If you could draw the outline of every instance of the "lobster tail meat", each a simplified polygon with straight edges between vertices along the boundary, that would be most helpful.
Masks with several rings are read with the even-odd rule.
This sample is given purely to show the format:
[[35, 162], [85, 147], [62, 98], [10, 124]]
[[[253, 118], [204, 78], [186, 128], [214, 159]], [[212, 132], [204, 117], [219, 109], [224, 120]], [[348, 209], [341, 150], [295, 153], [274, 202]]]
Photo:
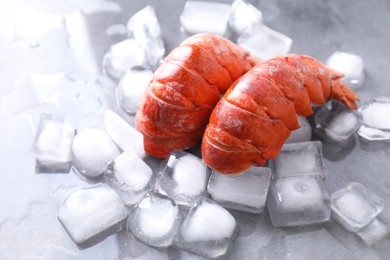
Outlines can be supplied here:
[[231, 174], [236, 174], [244, 171], [253, 165], [263, 165], [267, 160], [275, 158], [291, 132], [299, 127], [297, 115], [306, 116], [313, 113], [311, 104], [323, 104], [329, 99], [341, 100], [349, 109], [356, 109], [357, 95], [347, 86], [339, 80], [344, 75], [333, 70], [311, 57], [293, 54], [289, 54], [276, 57], [259, 64], [237, 80], [226, 93], [216, 106], [210, 117], [210, 121], [203, 136], [201, 152], [203, 161], [211, 168], [222, 173]]

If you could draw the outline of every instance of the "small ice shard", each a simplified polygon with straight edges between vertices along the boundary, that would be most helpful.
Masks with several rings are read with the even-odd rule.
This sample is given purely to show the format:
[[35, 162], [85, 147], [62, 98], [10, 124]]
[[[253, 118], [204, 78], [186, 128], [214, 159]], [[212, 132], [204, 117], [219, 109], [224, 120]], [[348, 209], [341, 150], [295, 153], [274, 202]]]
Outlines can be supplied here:
[[271, 183], [267, 203], [268, 210], [271, 218], [272, 224], [276, 227], [294, 226], [301, 225], [305, 225], [324, 222], [329, 220], [331, 211], [329, 203], [329, 196], [322, 178], [319, 176], [309, 176], [304, 176], [285, 177], [274, 179]]
[[173, 239], [179, 228], [182, 218], [177, 204], [172, 200], [163, 195], [152, 192], [146, 195], [134, 208], [128, 220], [127, 227], [133, 234], [136, 237], [147, 244], [156, 247], [167, 247], [171, 245]]
[[149, 84], [153, 76], [153, 72], [149, 70], [137, 70], [133, 69], [127, 71], [120, 81], [117, 91], [117, 96], [118, 102], [121, 108], [125, 111], [130, 114], [134, 114], [137, 112], [140, 102], [141, 98]]
[[359, 129], [358, 131], [358, 135], [365, 140], [370, 141], [383, 141], [390, 140], [390, 130], [382, 130], [365, 126], [366, 125], [362, 125]]
[[71, 194], [66, 200], [58, 209], [58, 219], [74, 242], [79, 245], [83, 246], [92, 244], [96, 241], [100, 240], [110, 234], [123, 228], [128, 214], [126, 208], [116, 193], [106, 184], [102, 184], [91, 188], [81, 189]]
[[215, 171], [211, 173], [207, 188], [213, 200], [225, 208], [229, 208], [254, 213], [259, 213], [263, 211], [269, 187], [271, 172], [270, 168], [264, 167], [253, 167], [238, 176], [233, 176], [219, 173]]
[[105, 32], [105, 33], [107, 36], [118, 35], [127, 35], [127, 29], [125, 25], [121, 24], [115, 24], [108, 26]]
[[122, 41], [111, 46], [105, 55], [103, 59], [103, 68], [105, 72], [116, 80], [120, 80], [127, 70], [131, 69], [135, 67], [147, 67], [147, 60], [145, 50], [133, 39], [127, 39]]
[[255, 24], [262, 24], [263, 19], [261, 11], [251, 4], [243, 0], [235, 0], [231, 6], [230, 15], [228, 23], [229, 27], [232, 31], [238, 35], [240, 35], [248, 28]]
[[216, 258], [225, 254], [234, 240], [238, 230], [238, 226], [234, 217], [225, 209], [211, 200], [201, 197], [190, 211], [189, 213], [183, 222], [173, 244], [184, 250], [209, 258]]
[[133, 152], [124, 152], [114, 159], [105, 173], [106, 182], [115, 190], [127, 206], [133, 205], [139, 202], [144, 195], [152, 189], [153, 185], [153, 173], [151, 168]]
[[138, 156], [143, 159], [146, 155], [144, 150], [143, 135], [130, 125], [122, 118], [114, 112], [110, 110], [106, 110], [103, 115], [104, 128], [107, 133], [115, 143], [122, 151], [126, 151], [133, 152]]
[[224, 35], [227, 29], [227, 23], [229, 18], [230, 8], [229, 4], [213, 2], [193, 1], [186, 1], [184, 8], [180, 16], [180, 21], [182, 26], [182, 30], [189, 35], [199, 33], [205, 32], [214, 34], [219, 35]]
[[345, 52], [335, 52], [327, 59], [326, 64], [330, 67], [346, 75], [340, 79], [353, 88], [357, 88], [362, 86], [364, 79], [364, 68], [363, 59], [357, 55]]
[[332, 211], [336, 220], [347, 230], [353, 232], [357, 232], [369, 224], [384, 208], [384, 200], [376, 195], [371, 191], [361, 184], [356, 182], [354, 182], [343, 188], [333, 193], [330, 198]]
[[36, 171], [40, 173], [59, 172], [68, 173], [71, 167], [71, 147], [73, 138], [76, 132], [70, 120], [61, 117], [57, 117], [47, 114], [42, 114], [33, 146], [36, 160]]
[[321, 142], [317, 141], [310, 141], [308, 142], [285, 144], [282, 148], [278, 155], [274, 160], [270, 161], [270, 164], [272, 171], [273, 176], [277, 178], [292, 176], [305, 175], [318, 175], [325, 179], [326, 171], [323, 160], [322, 150], [322, 146]]
[[308, 121], [305, 117], [298, 116], [298, 121], [300, 126], [301, 127], [291, 132], [291, 134], [288, 138], [285, 143], [291, 143], [306, 142], [311, 140], [312, 134], [312, 129]]
[[237, 40], [238, 44], [247, 50], [253, 55], [262, 60], [266, 60], [272, 58], [277, 55], [283, 54], [287, 54], [290, 50], [292, 43], [292, 39], [287, 36], [276, 31], [264, 25], [260, 24], [255, 24], [248, 28], [241, 34]]
[[324, 138], [332, 142], [343, 142], [350, 138], [359, 128], [362, 124], [361, 116], [360, 112], [354, 110], [350, 110], [345, 107], [342, 103], [334, 101], [330, 101], [325, 105], [316, 113], [315, 118], [315, 132]]
[[377, 243], [381, 240], [385, 238], [389, 233], [389, 230], [387, 226], [383, 223], [377, 219], [372, 220], [367, 226], [360, 230], [356, 233], [364, 242], [366, 245], [371, 246]]
[[72, 145], [72, 150], [73, 164], [76, 168], [80, 174], [84, 175], [84, 176], [93, 178], [98, 176], [102, 174], [108, 165], [114, 158], [120, 154], [119, 149], [104, 130], [99, 128], [87, 128], [82, 131], [75, 136]]
[[390, 119], [388, 115], [390, 114], [390, 98], [386, 97], [380, 97], [367, 101], [360, 109], [363, 120], [365, 126], [382, 130], [390, 130]]
[[149, 5], [139, 11], [130, 18], [127, 24], [128, 36], [133, 39], [144, 49], [148, 65], [147, 69], [155, 70], [159, 63], [165, 52], [164, 43], [162, 39], [160, 26], [154, 9], [153, 7]]
[[158, 177], [157, 178], [155, 189], [162, 194], [166, 195], [180, 205], [192, 206], [200, 195], [201, 196], [206, 190], [209, 173], [207, 166], [203, 163], [201, 159], [189, 153], [181, 151], [173, 151], [170, 155], [163, 163]]

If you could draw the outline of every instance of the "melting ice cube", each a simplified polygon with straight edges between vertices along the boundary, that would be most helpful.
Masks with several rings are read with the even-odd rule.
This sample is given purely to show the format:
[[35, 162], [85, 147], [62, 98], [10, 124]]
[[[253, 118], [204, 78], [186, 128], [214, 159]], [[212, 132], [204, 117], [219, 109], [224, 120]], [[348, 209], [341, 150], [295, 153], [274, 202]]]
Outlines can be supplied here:
[[153, 76], [153, 72], [149, 70], [136, 70], [128, 70], [121, 80], [118, 86], [117, 92], [117, 96], [118, 102], [121, 108], [125, 111], [131, 114], [135, 114], [139, 106], [141, 98], [149, 84]]
[[127, 224], [128, 228], [133, 234], [137, 238], [149, 245], [157, 247], [166, 247], [171, 245], [174, 236], [179, 228], [182, 219], [180, 213], [179, 208], [175, 202], [163, 195], [151, 192], [147, 195], [136, 205], [129, 218]]
[[372, 220], [367, 226], [360, 230], [356, 233], [364, 242], [366, 245], [371, 246], [375, 244], [384, 238], [389, 234], [389, 230], [387, 226], [383, 223], [377, 219]]
[[152, 181], [153, 173], [151, 168], [141, 159], [133, 152], [124, 152], [114, 159], [105, 173], [105, 177], [107, 182], [119, 195], [122, 199], [126, 205], [132, 205], [139, 202], [144, 195], [151, 190], [153, 185]]
[[360, 230], [369, 224], [384, 208], [384, 200], [376, 195], [361, 184], [354, 182], [344, 188], [336, 192], [331, 195], [331, 208], [337, 221], [346, 229], [352, 232], [355, 232]]
[[208, 191], [214, 200], [222, 206], [229, 208], [255, 213], [259, 213], [263, 211], [268, 191], [271, 173], [270, 169], [266, 167], [252, 167], [252, 168], [237, 176], [233, 176], [219, 173], [215, 171], [211, 173], [207, 188]]
[[72, 151], [73, 163], [77, 170], [84, 176], [93, 178], [98, 176], [102, 174], [110, 161], [120, 154], [119, 149], [103, 129], [97, 128], [87, 128], [81, 132], [76, 135], [73, 141], [72, 146]]
[[184, 8], [180, 16], [180, 19], [183, 31], [188, 34], [194, 34], [199, 33], [206, 32], [219, 35], [224, 35], [226, 31], [230, 10], [230, 6], [227, 4], [214, 2], [192, 1], [186, 1]]
[[291, 134], [285, 143], [294, 143], [310, 141], [312, 136], [312, 129], [308, 121], [305, 117], [298, 116], [298, 121], [300, 126], [301, 127], [291, 132]]
[[203, 163], [201, 159], [189, 153], [181, 151], [175, 151], [170, 154], [167, 160], [163, 163], [162, 168], [156, 183], [156, 189], [161, 193], [166, 195], [177, 203], [183, 205], [192, 206], [196, 199], [205, 192], [209, 174], [207, 166]]
[[75, 129], [69, 119], [52, 116], [54, 115], [43, 114], [41, 117], [40, 123], [36, 134], [33, 146], [35, 152], [36, 164], [36, 172], [62, 172], [64, 173], [69, 172], [71, 165], [71, 146], [73, 138], [75, 134]]
[[345, 75], [341, 80], [353, 88], [358, 88], [363, 84], [364, 78], [364, 66], [362, 58], [354, 54], [349, 53], [345, 52], [335, 52], [330, 56], [326, 62], [328, 66], [344, 74]]
[[61, 223], [74, 242], [82, 246], [91, 244], [107, 236], [107, 235], [118, 231], [124, 227], [125, 221], [128, 215], [127, 210], [118, 196], [108, 185], [103, 184], [92, 188], [85, 189], [81, 189], [71, 194], [66, 200], [58, 209], [58, 218]]
[[389, 116], [390, 110], [390, 98], [386, 97], [380, 97], [367, 101], [364, 106], [360, 108], [363, 120], [364, 125], [368, 127], [384, 130], [390, 130], [390, 120]]
[[225, 209], [211, 200], [201, 197], [196, 204], [191, 210], [183, 222], [176, 238], [174, 244], [180, 248], [205, 257], [214, 258], [224, 255], [233, 241], [237, 233], [238, 227], [235, 218]]
[[381, 141], [390, 140], [390, 130], [382, 130], [365, 126], [366, 125], [362, 125], [359, 129], [358, 131], [358, 135], [362, 138], [368, 141]]
[[292, 44], [292, 39], [287, 36], [275, 31], [268, 27], [264, 25], [260, 24], [255, 24], [248, 28], [241, 34], [237, 40], [238, 44], [246, 49], [253, 55], [263, 60], [266, 60], [272, 58], [277, 55], [281, 54], [285, 54], [289, 52]]
[[254, 6], [247, 2], [243, 0], [236, 0], [232, 3], [231, 8], [230, 15], [228, 23], [230, 29], [238, 35], [244, 32], [246, 29], [255, 24], [262, 24], [262, 12]]

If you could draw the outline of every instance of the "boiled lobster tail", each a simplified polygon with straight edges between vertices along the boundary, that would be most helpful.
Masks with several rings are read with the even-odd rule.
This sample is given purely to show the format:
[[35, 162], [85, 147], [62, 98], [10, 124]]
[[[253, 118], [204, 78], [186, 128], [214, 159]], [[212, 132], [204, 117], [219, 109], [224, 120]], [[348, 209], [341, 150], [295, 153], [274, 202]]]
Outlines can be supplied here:
[[352, 90], [339, 80], [344, 75], [328, 67], [311, 57], [293, 54], [289, 54], [276, 57], [261, 63], [254, 67], [235, 82], [216, 106], [210, 117], [210, 121], [204, 133], [201, 151], [203, 160], [208, 166], [217, 171], [228, 174], [234, 174], [242, 172], [253, 165], [263, 165], [267, 160], [275, 158], [285, 141], [293, 130], [299, 128], [296, 115], [307, 116], [313, 113], [311, 104], [323, 104], [329, 99], [339, 100], [352, 110], [357, 108], [355, 101], [359, 99]]
[[136, 115], [136, 128], [144, 135], [144, 147], [146, 152], [155, 157], [166, 158], [171, 150], [181, 150], [195, 146], [202, 137], [210, 115], [213, 109], [221, 97], [236, 79], [252, 68], [258, 61], [237, 45], [224, 38], [210, 34], [204, 33], [192, 36], [184, 41], [168, 55], [165, 61], [156, 71], [142, 100]]

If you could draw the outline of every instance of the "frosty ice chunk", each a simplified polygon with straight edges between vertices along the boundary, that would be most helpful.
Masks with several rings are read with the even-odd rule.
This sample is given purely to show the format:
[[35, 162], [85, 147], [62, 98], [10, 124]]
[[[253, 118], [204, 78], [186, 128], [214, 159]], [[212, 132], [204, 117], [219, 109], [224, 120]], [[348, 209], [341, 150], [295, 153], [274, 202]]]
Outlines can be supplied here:
[[350, 110], [345, 107], [342, 103], [334, 101], [330, 101], [325, 105], [316, 113], [315, 118], [315, 130], [319, 135], [328, 140], [334, 142], [341, 142], [345, 141], [349, 138], [358, 130], [361, 125], [361, 116], [359, 112], [355, 110]]
[[95, 240], [100, 240], [109, 234], [119, 230], [124, 227], [126, 219], [128, 215], [127, 210], [118, 196], [108, 185], [105, 184], [85, 189], [81, 189], [71, 194], [66, 200], [58, 209], [58, 219], [74, 242], [82, 246], [91, 243]]
[[206, 32], [219, 35], [224, 35], [226, 31], [227, 27], [228, 17], [229, 19], [230, 6], [227, 4], [214, 2], [192, 1], [186, 1], [184, 8], [180, 16], [180, 21], [182, 26], [182, 30], [186, 33], [191, 35], [197, 33]]
[[262, 12], [254, 6], [247, 2], [243, 0], [235, 0], [231, 6], [230, 14], [228, 24], [230, 29], [238, 35], [242, 33], [248, 28], [254, 24], [262, 24]]
[[290, 176], [305, 175], [318, 175], [325, 179], [326, 171], [323, 161], [322, 150], [322, 146], [321, 142], [317, 141], [311, 141], [307, 142], [287, 144], [284, 144], [278, 155], [274, 160], [270, 161], [270, 164], [274, 177], [278, 178]]
[[292, 39], [287, 36], [275, 31], [268, 27], [264, 25], [260, 24], [254, 24], [243, 32], [237, 40], [238, 44], [243, 47], [247, 50], [253, 55], [263, 60], [266, 60], [272, 58], [277, 55], [281, 54], [285, 54], [289, 52], [292, 44]]
[[116, 144], [122, 151], [128, 151], [136, 153], [142, 159], [145, 155], [143, 139], [143, 135], [130, 125], [122, 118], [114, 112], [110, 110], [106, 110], [103, 115], [104, 128], [107, 133]]
[[102, 174], [110, 161], [120, 154], [119, 149], [103, 129], [97, 128], [87, 128], [75, 136], [72, 145], [72, 149], [73, 165], [77, 168], [78, 172], [87, 177], [96, 177]]
[[345, 52], [335, 52], [330, 56], [326, 62], [328, 66], [346, 75], [340, 79], [353, 88], [359, 87], [363, 84], [364, 78], [364, 66], [362, 58], [354, 54], [349, 53]]
[[352, 232], [355, 232], [360, 230], [369, 224], [384, 208], [384, 200], [376, 195], [361, 184], [354, 182], [344, 188], [336, 192], [331, 195], [331, 206], [335, 219], [346, 229]]
[[363, 120], [364, 125], [368, 127], [384, 130], [390, 130], [390, 119], [388, 115], [390, 114], [390, 98], [386, 97], [379, 97], [374, 99], [367, 101], [364, 106], [359, 109], [361, 113]]
[[127, 24], [127, 26], [129, 37], [134, 39], [145, 51], [148, 67], [149, 69], [154, 70], [157, 66], [160, 60], [163, 56], [165, 51], [163, 41], [161, 35], [161, 31], [160, 26], [153, 7], [151, 6], [147, 6], [139, 11], [130, 18]]
[[129, 217], [127, 225], [129, 230], [133, 233], [133, 235], [145, 243], [155, 247], [166, 247], [171, 245], [174, 236], [179, 228], [182, 219], [180, 213], [179, 208], [175, 202], [163, 195], [152, 192], [146, 195], [136, 206]]
[[118, 80], [124, 75], [126, 71], [132, 68], [137, 67], [147, 67], [147, 61], [146, 54], [143, 48], [133, 39], [126, 39], [110, 47], [110, 48], [103, 58], [103, 68], [106, 73], [115, 79]]
[[71, 165], [71, 146], [73, 138], [75, 134], [75, 129], [70, 121], [70, 120], [60, 117], [56, 117], [48, 114], [42, 114], [33, 146], [36, 160], [36, 172], [62, 172], [64, 173], [69, 172]]
[[286, 143], [294, 143], [310, 141], [312, 136], [312, 130], [310, 125], [308, 121], [305, 117], [298, 116], [298, 121], [300, 126], [301, 127], [291, 132], [291, 134], [285, 142]]
[[386, 237], [388, 235], [389, 231], [388, 227], [383, 223], [377, 219], [372, 220], [367, 226], [360, 230], [356, 233], [364, 242], [366, 245], [371, 246], [375, 244]]
[[286, 177], [274, 179], [271, 183], [267, 201], [267, 206], [271, 219], [273, 225], [277, 227], [288, 226], [304, 225], [323, 222], [327, 221], [330, 217], [330, 213], [329, 196], [321, 176], [316, 176], [302, 176]]
[[173, 151], [163, 164], [156, 183], [156, 188], [158, 192], [166, 195], [180, 205], [192, 206], [196, 199], [205, 192], [209, 174], [207, 166], [203, 163], [201, 159], [189, 153], [181, 151]]
[[153, 72], [149, 70], [139, 70], [131, 69], [133, 70], [128, 70], [121, 80], [118, 86], [117, 93], [118, 102], [121, 108], [125, 111], [131, 114], [135, 114], [139, 106], [140, 102], [142, 96], [153, 76]]
[[381, 141], [390, 140], [390, 130], [382, 130], [365, 126], [366, 125], [362, 125], [359, 129], [358, 131], [358, 135], [362, 138], [368, 141]]
[[126, 205], [132, 205], [139, 202], [144, 195], [151, 190], [153, 185], [152, 181], [153, 173], [151, 168], [141, 159], [133, 152], [124, 152], [114, 159], [110, 165], [105, 173], [105, 178], [107, 182], [119, 195], [125, 204]]
[[209, 258], [215, 258], [226, 254], [237, 233], [238, 227], [235, 218], [225, 209], [211, 200], [201, 197], [190, 211], [180, 228], [180, 229], [175, 239], [175, 245], [187, 251]]
[[211, 173], [207, 188], [214, 201], [225, 207], [254, 213], [259, 213], [263, 211], [268, 191], [271, 173], [270, 169], [266, 167], [253, 167], [238, 176], [233, 176], [219, 173], [215, 171]]

